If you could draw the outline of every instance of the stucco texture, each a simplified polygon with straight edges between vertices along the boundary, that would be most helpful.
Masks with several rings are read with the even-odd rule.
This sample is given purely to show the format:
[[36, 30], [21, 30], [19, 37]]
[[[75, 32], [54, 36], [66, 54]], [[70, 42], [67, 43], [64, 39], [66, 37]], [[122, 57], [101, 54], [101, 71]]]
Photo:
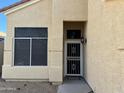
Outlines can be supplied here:
[[124, 44], [123, 39], [124, 41], [123, 24], [123, 17], [124, 13], [121, 11], [124, 11], [124, 2], [122, 1], [116, 0], [118, 1], [112, 1], [112, 0], [107, 2], [100, 0], [89, 0], [88, 5], [89, 6], [88, 9], [88, 29], [86, 34], [87, 36], [87, 40], [86, 59], [86, 73], [85, 71], [86, 78], [88, 82], [91, 86], [92, 87], [94, 92], [97, 93], [123, 93], [124, 80], [123, 79], [124, 76], [123, 71], [124, 53], [123, 48], [124, 50]]
[[[51, 31], [51, 10], [52, 12], [51, 4], [51, 0], [45, 0], [41, 1], [29, 6], [7, 15], [7, 35], [5, 43], [4, 54], [4, 62], [3, 69], [2, 78], [7, 79], [37, 79], [42, 80], [40, 79], [47, 80], [49, 79], [49, 72], [48, 67], [50, 66], [42, 67], [14, 67], [13, 64], [13, 56], [14, 58], [13, 49], [13, 45], [14, 31], [15, 27], [48, 27], [49, 31]], [[19, 5], [18, 7], [20, 7]], [[47, 41], [49, 42], [49, 40]], [[47, 44], [49, 45], [49, 43]], [[48, 54], [49, 56], [49, 53]]]

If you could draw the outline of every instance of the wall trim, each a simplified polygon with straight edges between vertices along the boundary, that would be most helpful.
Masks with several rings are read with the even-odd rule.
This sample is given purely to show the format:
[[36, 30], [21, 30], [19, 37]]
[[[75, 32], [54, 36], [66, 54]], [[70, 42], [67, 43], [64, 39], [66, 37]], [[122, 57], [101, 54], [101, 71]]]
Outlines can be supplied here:
[[12, 8], [5, 11], [3, 13], [6, 15], [10, 14], [14, 12], [19, 11], [19, 10], [29, 6], [38, 2], [42, 0], [32, 0], [32, 1], [22, 4]]

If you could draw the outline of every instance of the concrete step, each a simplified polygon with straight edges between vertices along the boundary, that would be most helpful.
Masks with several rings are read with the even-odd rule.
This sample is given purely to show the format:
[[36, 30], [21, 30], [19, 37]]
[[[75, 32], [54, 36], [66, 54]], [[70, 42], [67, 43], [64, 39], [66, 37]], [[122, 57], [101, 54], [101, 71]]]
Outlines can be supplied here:
[[84, 79], [74, 80], [75, 79], [71, 80], [65, 80], [63, 84], [58, 87], [58, 89], [57, 93], [93, 93], [92, 89], [91, 89], [85, 81]]

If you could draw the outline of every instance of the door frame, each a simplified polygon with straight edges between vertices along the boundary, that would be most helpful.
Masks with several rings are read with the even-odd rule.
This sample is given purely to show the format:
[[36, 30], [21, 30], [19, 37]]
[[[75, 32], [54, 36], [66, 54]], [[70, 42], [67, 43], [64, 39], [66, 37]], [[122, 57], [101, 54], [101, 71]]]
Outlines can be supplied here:
[[[70, 39], [72, 40], [66, 40], [64, 44], [64, 77], [67, 76], [82, 76], [83, 78], [83, 67], [84, 65], [83, 62], [84, 64], [83, 59], [83, 46], [81, 42], [81, 40], [77, 39], [79, 40], [74, 40]], [[70, 43], [80, 43], [80, 74], [67, 74], [67, 63], [66, 65], [67, 61], [67, 57], [66, 59], [67, 55], [67, 44]]]

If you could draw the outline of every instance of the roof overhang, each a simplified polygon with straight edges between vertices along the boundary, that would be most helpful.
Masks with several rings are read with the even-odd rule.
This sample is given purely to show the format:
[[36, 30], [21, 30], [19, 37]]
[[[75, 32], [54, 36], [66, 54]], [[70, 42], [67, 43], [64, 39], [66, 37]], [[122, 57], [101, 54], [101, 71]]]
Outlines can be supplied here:
[[[36, 3], [40, 1], [41, 0], [27, 0], [27, 2], [25, 2], [18, 4], [18, 2], [16, 6], [16, 3], [14, 7], [14, 5], [12, 6], [6, 7], [2, 9], [1, 10], [0, 12], [5, 14], [6, 15], [7, 15], [20, 10], [31, 5]], [[10, 8], [9, 9], [9, 7], [10, 7]]]

